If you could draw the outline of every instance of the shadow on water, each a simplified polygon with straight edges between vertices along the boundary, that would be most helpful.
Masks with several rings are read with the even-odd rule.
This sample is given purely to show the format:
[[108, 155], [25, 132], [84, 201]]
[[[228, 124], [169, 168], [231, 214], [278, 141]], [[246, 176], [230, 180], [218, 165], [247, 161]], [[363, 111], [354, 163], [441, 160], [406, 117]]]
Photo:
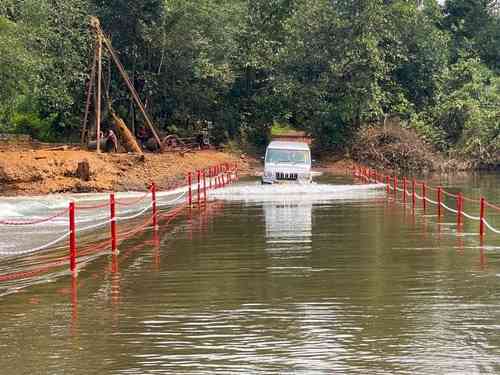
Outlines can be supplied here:
[[[500, 272], [499, 239], [490, 235], [481, 244], [474, 223], [467, 222], [459, 229], [450, 214], [439, 220], [432, 208], [402, 206], [400, 197], [386, 199], [384, 190], [377, 186], [348, 185], [349, 180], [335, 180], [336, 186], [328, 185], [329, 177], [324, 176], [321, 184], [310, 186], [263, 187], [254, 182], [246, 182], [211, 193], [211, 202], [205, 210], [194, 209], [160, 227], [156, 234], [150, 229], [121, 245], [119, 256], [106, 255], [89, 263], [76, 279], [58, 277], [51, 283], [34, 286], [14, 295], [3, 297], [0, 325], [3, 354], [0, 363], [5, 374], [46, 372], [136, 374], [171, 373], [216, 374], [253, 373], [459, 373], [494, 373], [500, 371], [499, 306], [498, 276]], [[479, 188], [483, 194], [498, 194], [497, 187], [488, 180], [488, 187], [469, 186], [472, 192]]]

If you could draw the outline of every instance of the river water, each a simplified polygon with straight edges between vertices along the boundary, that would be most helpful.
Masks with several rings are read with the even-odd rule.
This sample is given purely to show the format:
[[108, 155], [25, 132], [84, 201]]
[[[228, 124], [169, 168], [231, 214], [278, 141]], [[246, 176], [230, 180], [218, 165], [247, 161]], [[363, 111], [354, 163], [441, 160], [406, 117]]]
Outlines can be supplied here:
[[[87, 264], [75, 280], [66, 275], [0, 297], [0, 374], [263, 374], [286, 373], [309, 374], [351, 373], [370, 374], [449, 374], [500, 373], [500, 236], [489, 232], [482, 244], [477, 235], [478, 223], [468, 221], [458, 229], [453, 215], [447, 214], [439, 221], [432, 206], [424, 213], [420, 205], [414, 211], [375, 186], [353, 185], [350, 178], [323, 176], [313, 187], [263, 187], [251, 179], [213, 193], [207, 210], [196, 210], [161, 226], [157, 237], [150, 229], [120, 245], [119, 257], [104, 255]], [[499, 203], [499, 175], [463, 176], [436, 179], [452, 192], [459, 188], [471, 197], [486, 196], [494, 203]], [[491, 215], [488, 219], [500, 229], [500, 216]], [[477, 215], [477, 207], [465, 205], [470, 214]]]

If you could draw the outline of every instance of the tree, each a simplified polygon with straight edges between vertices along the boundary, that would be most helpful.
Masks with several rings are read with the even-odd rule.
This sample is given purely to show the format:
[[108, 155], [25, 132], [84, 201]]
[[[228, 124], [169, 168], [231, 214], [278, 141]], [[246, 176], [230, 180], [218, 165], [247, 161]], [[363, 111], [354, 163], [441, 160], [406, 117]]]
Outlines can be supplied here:
[[471, 56], [479, 54], [485, 63], [491, 68], [500, 73], [500, 17], [496, 14], [495, 10], [498, 6], [497, 0], [447, 0], [445, 4], [445, 12], [446, 16], [443, 23], [444, 27], [453, 34], [453, 51], [456, 62], [462, 53], [467, 53]]
[[[84, 71], [88, 53], [87, 18], [87, 3], [83, 0], [5, 0], [0, 9], [0, 16], [4, 31], [0, 37], [5, 43], [0, 43], [0, 49], [6, 49], [2, 55], [7, 65], [2, 64], [8, 73], [17, 83], [4, 93], [9, 93], [11, 102], [10, 113], [3, 112], [4, 121], [11, 127], [21, 126], [23, 129], [31, 127], [42, 127], [43, 138], [49, 139], [58, 134], [72, 135], [78, 126], [79, 103], [78, 98], [84, 86], [85, 75]], [[13, 80], [6, 79], [3, 84]], [[28, 116], [21, 116], [22, 112]], [[20, 114], [14, 118], [15, 113]]]
[[443, 78], [450, 60], [449, 51], [450, 35], [440, 27], [443, 17], [441, 10], [436, 1], [425, 1], [424, 9], [419, 9], [412, 4], [402, 1], [394, 2], [390, 10], [390, 14], [394, 29], [393, 32], [398, 35], [396, 44], [400, 46], [400, 55], [394, 75], [390, 80], [397, 82], [398, 86], [402, 91], [410, 106], [407, 111], [423, 111], [429, 106], [433, 106], [440, 94]]

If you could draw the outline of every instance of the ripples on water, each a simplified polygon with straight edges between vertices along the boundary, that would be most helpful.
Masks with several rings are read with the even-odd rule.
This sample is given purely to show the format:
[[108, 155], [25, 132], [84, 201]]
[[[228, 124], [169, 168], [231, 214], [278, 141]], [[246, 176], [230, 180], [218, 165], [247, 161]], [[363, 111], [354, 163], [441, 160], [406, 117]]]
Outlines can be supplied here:
[[[149, 232], [122, 247], [117, 265], [108, 257], [95, 260], [82, 272], [73, 288], [69, 277], [59, 278], [52, 283], [36, 286], [3, 299], [0, 325], [3, 353], [0, 364], [6, 374], [46, 372], [51, 373], [170, 374], [299, 373], [307, 374], [364, 373], [500, 373], [499, 331], [500, 323], [497, 244], [493, 241], [481, 246], [475, 236], [458, 236], [451, 216], [438, 227], [433, 214], [415, 216], [399, 204], [387, 200], [379, 187], [354, 186], [272, 187], [245, 184], [212, 193], [214, 203], [200, 216], [195, 209], [190, 217], [180, 219], [161, 231], [159, 245]], [[464, 228], [464, 233], [474, 233], [471, 226]]]

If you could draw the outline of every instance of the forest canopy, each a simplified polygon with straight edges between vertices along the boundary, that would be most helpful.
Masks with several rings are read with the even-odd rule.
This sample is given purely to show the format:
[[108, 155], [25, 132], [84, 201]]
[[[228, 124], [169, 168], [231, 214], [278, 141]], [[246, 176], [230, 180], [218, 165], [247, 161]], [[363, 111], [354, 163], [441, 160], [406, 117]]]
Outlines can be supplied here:
[[[306, 131], [315, 137], [316, 146], [324, 150], [345, 150], [351, 144], [354, 133], [364, 126], [384, 123], [387, 118], [399, 118], [403, 126], [413, 129], [437, 150], [475, 160], [478, 165], [498, 165], [500, 142], [500, 6], [499, 0], [447, 0], [442, 4], [433, 0], [33, 0], [1, 0], [0, 5], [0, 132], [27, 133], [46, 141], [79, 139], [94, 41], [89, 25], [91, 15], [98, 17], [155, 123], [166, 132], [185, 133], [193, 124], [210, 121], [218, 142], [234, 139], [242, 143], [264, 144], [273, 122]], [[106, 97], [133, 130], [142, 121], [118, 73], [105, 55], [103, 84]]]

